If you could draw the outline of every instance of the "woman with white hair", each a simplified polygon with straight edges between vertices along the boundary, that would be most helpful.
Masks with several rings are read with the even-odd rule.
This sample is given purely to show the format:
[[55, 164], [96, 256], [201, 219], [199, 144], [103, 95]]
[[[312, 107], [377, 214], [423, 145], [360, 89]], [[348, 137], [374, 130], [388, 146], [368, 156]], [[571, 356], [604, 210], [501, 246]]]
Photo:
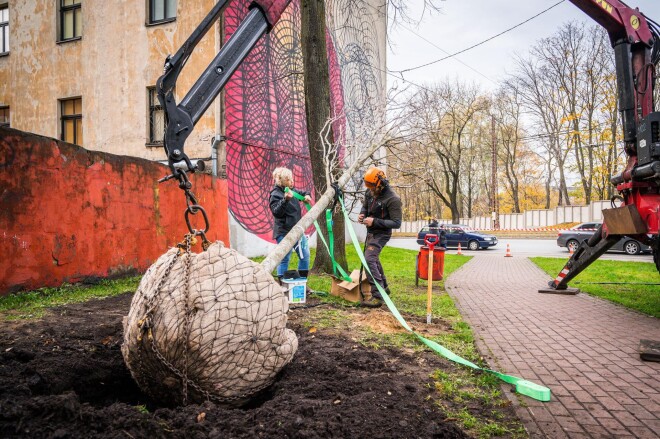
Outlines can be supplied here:
[[[273, 238], [279, 243], [301, 218], [302, 214], [300, 202], [294, 198], [292, 193], [284, 191], [287, 188], [293, 190], [293, 175], [290, 169], [282, 167], [278, 167], [273, 171], [274, 187], [270, 193], [269, 205], [274, 216], [273, 233]], [[294, 247], [299, 257], [298, 271], [301, 276], [306, 278], [308, 274], [310, 259], [309, 247], [307, 242], [307, 238], [304, 234], [301, 239]], [[288, 253], [277, 268], [277, 274], [279, 281], [288, 269], [291, 254], [291, 251]], [[305, 197], [305, 202], [310, 202], [311, 200], [309, 192], [297, 190], [294, 190]]]

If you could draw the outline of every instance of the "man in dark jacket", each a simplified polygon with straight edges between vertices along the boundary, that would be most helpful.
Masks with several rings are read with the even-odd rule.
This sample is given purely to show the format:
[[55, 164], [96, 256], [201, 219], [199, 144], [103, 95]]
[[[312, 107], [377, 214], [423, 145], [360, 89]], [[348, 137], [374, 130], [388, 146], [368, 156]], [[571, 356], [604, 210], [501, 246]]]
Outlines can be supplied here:
[[[273, 232], [273, 237], [277, 243], [281, 242], [289, 231], [295, 226], [302, 216], [300, 202], [294, 198], [291, 192], [285, 192], [286, 188], [292, 188], [294, 183], [292, 171], [286, 168], [276, 168], [273, 173], [273, 177], [275, 185], [270, 194], [269, 205], [274, 217]], [[299, 257], [298, 271], [302, 277], [307, 277], [310, 263], [310, 256], [307, 238], [304, 234], [300, 240], [292, 250], [296, 250]], [[277, 268], [277, 274], [279, 281], [288, 269], [291, 254], [290, 250]], [[306, 202], [312, 201], [308, 192], [295, 190], [305, 197]]]
[[364, 204], [358, 217], [358, 222], [367, 226], [367, 233], [365, 257], [371, 275], [368, 279], [371, 286], [371, 299], [363, 302], [363, 306], [378, 307], [382, 305], [383, 298], [377, 288], [376, 283], [382, 286], [386, 293], [390, 294], [387, 280], [379, 256], [381, 251], [391, 237], [392, 229], [397, 229], [401, 226], [402, 218], [402, 204], [398, 195], [390, 188], [384, 171], [376, 167], [372, 167], [363, 175], [366, 189]]

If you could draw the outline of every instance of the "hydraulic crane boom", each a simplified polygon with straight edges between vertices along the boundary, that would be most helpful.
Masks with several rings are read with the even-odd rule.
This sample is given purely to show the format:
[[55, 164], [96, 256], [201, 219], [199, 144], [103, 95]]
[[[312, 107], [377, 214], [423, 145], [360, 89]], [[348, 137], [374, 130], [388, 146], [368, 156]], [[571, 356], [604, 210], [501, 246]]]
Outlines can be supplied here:
[[215, 23], [231, 0], [219, 0], [174, 56], [167, 56], [164, 68], [164, 73], [157, 82], [157, 91], [160, 102], [165, 111], [167, 127], [164, 139], [164, 145], [170, 166], [174, 174], [173, 165], [184, 160], [190, 173], [196, 170], [183, 150], [185, 141], [198, 121], [224, 87], [232, 75], [249, 53], [261, 36], [277, 22], [291, 0], [256, 0], [252, 2], [249, 13], [228, 42], [223, 47], [178, 105], [174, 97], [174, 90], [179, 74], [196, 46], [202, 38]]
[[[255, 0], [250, 4], [249, 13], [232, 36], [215, 57], [178, 105], [175, 100], [174, 91], [178, 77], [197, 44], [213, 26], [231, 0], [219, 0], [174, 56], [169, 54], [165, 62], [163, 75], [158, 79], [156, 87], [160, 104], [164, 108], [166, 127], [164, 138], [164, 147], [172, 174], [160, 180], [161, 182], [174, 178], [179, 179], [179, 187], [185, 191], [188, 208], [186, 212], [186, 222], [191, 233], [202, 236], [205, 241], [209, 223], [204, 210], [198, 203], [191, 191], [192, 185], [187, 176], [187, 172], [193, 173], [197, 170], [203, 170], [192, 164], [184, 149], [186, 140], [199, 120], [218, 95], [261, 37], [275, 25], [291, 0]], [[202, 211], [206, 227], [202, 231], [193, 229], [187, 215]], [[176, 166], [183, 161], [184, 166]]]
[[[612, 199], [613, 208], [604, 210], [604, 223], [593, 236], [581, 244], [555, 279], [549, 283], [550, 290], [566, 290], [568, 282], [586, 268], [625, 235], [631, 236], [652, 246], [656, 266], [660, 272], [660, 261], [658, 232], [660, 225], [660, 112], [654, 112], [653, 92], [655, 85], [655, 66], [660, 56], [660, 27], [637, 9], [632, 9], [620, 0], [569, 0], [607, 30], [615, 53], [615, 63], [617, 82], [618, 107], [622, 116], [623, 132], [627, 165], [622, 173], [610, 179], [620, 193]], [[614, 199], [622, 200], [623, 206], [614, 209]]]

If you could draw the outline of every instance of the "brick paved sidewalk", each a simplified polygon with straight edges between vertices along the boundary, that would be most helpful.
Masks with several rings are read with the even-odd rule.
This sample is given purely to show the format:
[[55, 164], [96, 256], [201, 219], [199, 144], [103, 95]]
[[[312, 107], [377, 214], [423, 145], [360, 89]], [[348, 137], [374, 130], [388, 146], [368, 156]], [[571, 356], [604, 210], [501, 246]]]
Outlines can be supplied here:
[[480, 350], [493, 368], [545, 385], [552, 390], [552, 402], [542, 403], [514, 393], [507, 393], [532, 437], [563, 438], [591, 437], [595, 438], [621, 437], [660, 438], [660, 363], [642, 362], [637, 351], [640, 339], [660, 340], [660, 321], [603, 300], [580, 293], [574, 296], [539, 294], [536, 290], [545, 286], [550, 278], [527, 258], [519, 257], [508, 258], [485, 255], [478, 255], [447, 279], [446, 286], [466, 321], [472, 326]]

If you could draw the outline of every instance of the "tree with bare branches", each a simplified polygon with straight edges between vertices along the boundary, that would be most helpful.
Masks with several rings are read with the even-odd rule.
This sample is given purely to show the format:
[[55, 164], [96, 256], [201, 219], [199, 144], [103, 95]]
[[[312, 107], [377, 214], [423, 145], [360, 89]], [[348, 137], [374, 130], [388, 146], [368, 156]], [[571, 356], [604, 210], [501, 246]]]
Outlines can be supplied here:
[[446, 81], [420, 90], [411, 96], [406, 117], [407, 130], [415, 135], [408, 139], [405, 150], [400, 152], [408, 164], [402, 172], [406, 175], [412, 175], [429, 188], [451, 211], [452, 220], [457, 223], [463, 212], [463, 196], [461, 180], [462, 174], [470, 171], [467, 165], [470, 148], [474, 146], [474, 133], [473, 126], [477, 115], [487, 109], [488, 101], [480, 92], [476, 86], [464, 84], [458, 81]]

